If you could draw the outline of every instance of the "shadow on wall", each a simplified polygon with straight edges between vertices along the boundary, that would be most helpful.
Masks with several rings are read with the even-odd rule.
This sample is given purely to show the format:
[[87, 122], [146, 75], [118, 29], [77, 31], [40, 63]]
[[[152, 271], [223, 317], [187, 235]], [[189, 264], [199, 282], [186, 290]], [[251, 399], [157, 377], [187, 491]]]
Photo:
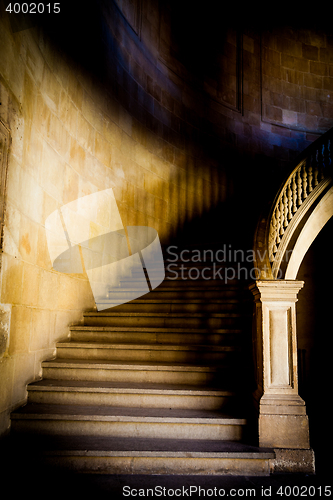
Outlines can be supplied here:
[[[127, 32], [122, 33], [121, 24], [113, 26], [114, 34], [103, 16], [103, 2], [97, 2], [91, 11], [82, 11], [71, 4], [71, 12], [66, 11], [59, 19], [43, 19], [42, 27], [46, 35], [64, 56], [73, 70], [84, 74], [88, 81], [92, 81], [100, 93], [116, 99], [129, 113], [135, 122], [136, 134], [140, 137], [141, 127], [148, 131], [147, 148], [156, 149], [157, 155], [175, 166], [168, 188], [172, 191], [169, 198], [173, 206], [172, 226], [174, 231], [173, 237], [189, 237], [191, 232], [195, 239], [200, 235], [209, 238], [219, 230], [216, 226], [223, 220], [224, 230], [236, 225], [230, 221], [235, 213], [236, 206], [232, 209], [226, 207], [225, 201], [233, 198], [235, 193], [234, 183], [238, 177], [237, 186], [238, 195], [244, 191], [249, 178], [245, 173], [245, 164], [236, 159], [234, 144], [230, 147], [217, 136], [204, 130], [206, 121], [200, 124], [195, 116], [197, 110], [192, 110], [191, 117], [184, 107], [177, 111], [177, 123], [172, 126], [166, 125], [161, 107], [161, 116], [157, 116], [156, 110], [160, 103], [160, 95], [152, 96], [132, 78], [131, 71], [133, 62], [127, 59], [131, 56], [124, 48], [128, 42], [127, 51], [131, 46], [133, 33]], [[203, 178], [196, 175], [198, 157], [200, 161], [200, 169], [209, 171], [212, 164], [214, 171], [214, 177], [209, 185], [199, 186]], [[245, 197], [239, 195], [238, 208]], [[165, 87], [169, 86], [169, 80], [165, 76]], [[120, 41], [123, 37], [125, 43], [120, 47]], [[169, 195], [163, 192], [163, 199]], [[224, 216], [229, 212], [227, 222]], [[140, 43], [134, 36], [135, 44]], [[79, 23], [77, 12], [80, 10]], [[196, 184], [189, 187], [193, 180]], [[147, 203], [144, 197], [142, 204]]]
[[[216, 15], [216, 2], [205, 5], [205, 9], [186, 2], [180, 4], [172, 0], [165, 2], [155, 1], [163, 15], [167, 11], [171, 34], [171, 52], [186, 70], [190, 85], [195, 89], [199, 84], [202, 101], [199, 110], [183, 106], [173, 107], [167, 117], [171, 125], [165, 119], [165, 107], [160, 106], [160, 88], [152, 95], [133, 78], [138, 65], [130, 50], [137, 44], [144, 53], [145, 47], [130, 30], [125, 31], [113, 4], [97, 0], [92, 8], [82, 8], [82, 2], [74, 1], [61, 8], [61, 12], [55, 16], [42, 15], [37, 18], [17, 18], [13, 30], [23, 29], [38, 22], [45, 36], [54, 44], [73, 70], [86, 76], [88, 81], [92, 81], [100, 94], [117, 100], [128, 112], [135, 121], [138, 137], [142, 126], [150, 134], [152, 145], [160, 139], [163, 143], [161, 155], [173, 164], [177, 163], [175, 156], [182, 152], [186, 158], [186, 164], [181, 166], [185, 172], [176, 169], [172, 182], [182, 188], [174, 191], [171, 196], [175, 211], [172, 225], [174, 229], [173, 237], [216, 239], [216, 232], [224, 240], [244, 239], [245, 245], [252, 245], [252, 239], [263, 198], [272, 197], [268, 186], [277, 186], [283, 178], [280, 157], [267, 159], [265, 154], [251, 154], [251, 141], [257, 141], [251, 134], [245, 140], [228, 131], [224, 116], [218, 117], [221, 124], [211, 123], [209, 105], [211, 94], [205, 84], [211, 80], [216, 83], [221, 99], [232, 106], [239, 107], [234, 90], [235, 84], [229, 85], [228, 80], [238, 80], [240, 67], [229, 67], [228, 51], [237, 50], [234, 39], [230, 40], [228, 29], [240, 31], [244, 26], [259, 33], [261, 29], [257, 14], [250, 8], [239, 13], [237, 8], [232, 6], [224, 7], [222, 14]], [[188, 158], [194, 161], [194, 173], [197, 159], [209, 171], [211, 163], [217, 175], [208, 190], [198, 185], [189, 193]], [[116, 11], [118, 17], [111, 29], [105, 16], [106, 11], [110, 19]], [[242, 152], [242, 140], [248, 143], [248, 149]], [[174, 83], [165, 77], [165, 88]], [[144, 54], [149, 60], [152, 54]], [[157, 66], [157, 61], [153, 60], [152, 64]]]
[[331, 363], [331, 352], [328, 347], [332, 331], [332, 321], [331, 312], [333, 300], [333, 292], [331, 284], [333, 279], [332, 251], [333, 237], [333, 219], [332, 217], [319, 234], [306, 254], [296, 279], [305, 281], [304, 288], [300, 294], [297, 306], [297, 328], [299, 363], [299, 385], [301, 397], [305, 400], [309, 417], [311, 444], [315, 451], [316, 457], [316, 467], [318, 472], [328, 473], [330, 466], [328, 462], [327, 450], [333, 441], [329, 436], [327, 425], [323, 424], [323, 420], [327, 403], [327, 385], [332, 382]]

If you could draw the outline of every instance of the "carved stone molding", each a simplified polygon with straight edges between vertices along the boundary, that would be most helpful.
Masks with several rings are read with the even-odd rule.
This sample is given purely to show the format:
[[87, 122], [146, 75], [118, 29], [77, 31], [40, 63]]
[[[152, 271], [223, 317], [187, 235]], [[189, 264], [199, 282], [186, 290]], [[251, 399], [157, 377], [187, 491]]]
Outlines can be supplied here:
[[250, 288], [255, 298], [256, 317], [256, 324], [254, 330], [254, 342], [257, 353], [256, 359], [257, 381], [258, 388], [255, 395], [259, 408], [259, 440], [260, 446], [291, 449], [309, 449], [309, 429], [305, 403], [298, 394], [297, 363], [296, 307], [297, 295], [304, 283], [300, 281], [288, 280], [258, 280]]

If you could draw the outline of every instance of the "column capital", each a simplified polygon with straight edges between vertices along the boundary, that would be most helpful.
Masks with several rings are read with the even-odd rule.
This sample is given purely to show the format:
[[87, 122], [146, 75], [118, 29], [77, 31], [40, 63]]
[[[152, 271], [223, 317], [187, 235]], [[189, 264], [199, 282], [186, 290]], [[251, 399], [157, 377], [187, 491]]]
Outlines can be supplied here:
[[257, 280], [249, 286], [249, 288], [253, 294], [256, 302], [275, 302], [279, 301], [290, 302], [297, 302], [297, 295], [300, 290], [304, 285], [304, 281], [288, 280]]

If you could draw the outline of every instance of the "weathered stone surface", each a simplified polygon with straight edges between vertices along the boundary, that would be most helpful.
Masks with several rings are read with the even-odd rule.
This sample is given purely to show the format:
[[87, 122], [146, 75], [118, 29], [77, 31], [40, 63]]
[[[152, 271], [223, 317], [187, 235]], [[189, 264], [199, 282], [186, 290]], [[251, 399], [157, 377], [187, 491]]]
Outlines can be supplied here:
[[283, 448], [289, 447], [295, 449], [309, 449], [309, 424], [307, 416], [291, 415], [260, 415], [259, 417], [259, 432], [260, 446], [266, 447]]
[[315, 473], [315, 464], [314, 453], [312, 449], [274, 449], [276, 457], [271, 462], [272, 469], [274, 473], [296, 473], [311, 474]]
[[254, 338], [257, 354], [257, 389], [255, 397], [259, 402], [259, 441], [261, 446], [265, 446], [285, 448], [309, 449], [309, 425], [305, 410], [305, 403], [298, 394], [297, 356], [296, 311], [295, 305], [298, 291], [303, 287], [303, 282], [288, 280], [259, 280], [250, 287], [255, 297], [256, 307], [256, 318]]
[[5, 305], [1, 304], [0, 307], [0, 357], [5, 353], [8, 348], [9, 340], [10, 325], [11, 311], [11, 306], [9, 305]]

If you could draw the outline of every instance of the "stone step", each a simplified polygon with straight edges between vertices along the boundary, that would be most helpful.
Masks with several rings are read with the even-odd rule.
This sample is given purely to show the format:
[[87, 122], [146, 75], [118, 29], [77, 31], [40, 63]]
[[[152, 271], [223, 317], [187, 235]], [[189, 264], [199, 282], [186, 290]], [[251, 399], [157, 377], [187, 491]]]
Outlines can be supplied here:
[[[179, 262], [165, 262], [165, 279], [157, 288], [146, 294], [147, 282], [140, 267], [132, 269], [132, 275], [121, 280], [118, 287], [110, 289], [107, 297], [98, 300], [98, 307], [103, 306], [103, 311], [92, 310], [84, 313], [84, 324], [70, 327], [69, 339], [57, 343], [57, 358], [42, 362], [43, 379], [28, 385], [28, 404], [12, 413], [12, 434], [18, 436], [30, 435], [34, 444], [40, 439], [45, 458], [51, 463], [82, 472], [114, 474], [226, 474], [269, 475], [273, 452], [240, 444], [246, 432], [246, 400], [244, 350], [244, 326], [250, 323], [246, 307], [247, 292], [244, 288], [246, 283], [233, 274], [233, 264], [208, 262]], [[149, 277], [159, 277], [159, 269], [150, 267]], [[133, 290], [142, 291], [142, 296], [132, 301]]]
[[[153, 290], [160, 293], [164, 292], [179, 291], [183, 294], [189, 290], [198, 292], [205, 291], [213, 291], [216, 299], [217, 297], [216, 293], [221, 293], [221, 295], [233, 295], [237, 294], [240, 295], [246, 293], [246, 286], [238, 280], [232, 283], [224, 283], [221, 279], [217, 280], [195, 280], [191, 279], [185, 280], [166, 279]], [[125, 287], [114, 286], [109, 289], [110, 292], [115, 291], [132, 291], [131, 287]], [[180, 286], [182, 284], [185, 286]]]
[[71, 341], [69, 342], [59, 342], [56, 344], [57, 350], [57, 358], [60, 359], [68, 358], [73, 359], [88, 359], [132, 361], [173, 362], [191, 363], [198, 362], [213, 362], [217, 361], [221, 362], [225, 359], [231, 356], [233, 360], [240, 349], [234, 346], [181, 345], [151, 344], [127, 344], [88, 342], [87, 343]]
[[[180, 281], [196, 283], [198, 280], [199, 284], [206, 283], [206, 285], [215, 285], [220, 286], [221, 283], [230, 285], [239, 283], [243, 285], [245, 284], [245, 278], [249, 275], [249, 271], [241, 266], [238, 268], [235, 267], [215, 265], [211, 267], [207, 266], [183, 266], [177, 267], [173, 265], [168, 265], [161, 277], [161, 270], [156, 271], [152, 270], [146, 271], [150, 280], [158, 279], [160, 282], [162, 277], [164, 279], [163, 284], [169, 281], [179, 284]], [[142, 270], [135, 271], [131, 270], [131, 274], [127, 276], [123, 276], [119, 282], [124, 285], [128, 282], [146, 283], [146, 278]]]
[[93, 380], [114, 382], [159, 383], [176, 384], [205, 385], [217, 387], [232, 388], [237, 386], [237, 382], [241, 377], [242, 369], [242, 365], [233, 363], [228, 366], [225, 362], [222, 367], [214, 365], [206, 365], [174, 363], [134, 362], [108, 361], [96, 360], [60, 359], [56, 359], [42, 362], [43, 377], [48, 379], [77, 380]]
[[[202, 277], [199, 270], [189, 272], [177, 272], [177, 274], [171, 275], [165, 278], [160, 286], [164, 288], [174, 287], [183, 288], [196, 286], [201, 287], [214, 287], [221, 288], [227, 285], [232, 286], [244, 286], [244, 282], [237, 278], [237, 274], [233, 270], [224, 272], [220, 271], [218, 274], [216, 271], [213, 277], [209, 277], [208, 273]], [[119, 287], [127, 288], [131, 290], [141, 289], [146, 287], [147, 282], [146, 278], [141, 278], [131, 276], [133, 277], [125, 277], [119, 280]], [[115, 288], [111, 290], [117, 290]]]
[[206, 312], [218, 313], [232, 311], [237, 311], [239, 308], [239, 300], [209, 300], [211, 301], [194, 299], [190, 300], [183, 300], [177, 299], [173, 300], [161, 299], [148, 300], [148, 299], [143, 300], [137, 299], [131, 302], [123, 303], [121, 299], [110, 299], [102, 298], [97, 301], [101, 304], [110, 304], [108, 306], [113, 308], [113, 312], [130, 312], [183, 313], [191, 312], [195, 313]]
[[[274, 450], [262, 448], [235, 442], [216, 440], [188, 439], [154, 439], [106, 437], [83, 435], [64, 436], [60, 435], [56, 439], [34, 436], [33, 441], [34, 448], [41, 450], [43, 461], [51, 465], [82, 473], [119, 474], [137, 474], [150, 475], [154, 474], [195, 475], [270, 476], [270, 461], [275, 458]], [[184, 485], [184, 491], [181, 491], [181, 497], [198, 495], [197, 486]], [[27, 450], [32, 445], [27, 436], [23, 442], [20, 434], [20, 443], [24, 443]]]
[[92, 326], [70, 326], [70, 338], [74, 341], [81, 341], [85, 342], [90, 341], [100, 342], [129, 343], [184, 344], [190, 344], [194, 345], [200, 344], [217, 345], [238, 345], [242, 340], [242, 330], [234, 328], [212, 329], [208, 332], [204, 329], [182, 328], [171, 328], [127, 327], [114, 327]]
[[179, 328], [183, 327], [192, 328], [202, 328], [206, 329], [217, 328], [221, 328], [232, 325], [234, 326], [244, 320], [244, 315], [232, 312], [224, 313], [171, 313], [128, 313], [103, 311], [97, 312], [88, 312], [84, 314], [84, 321], [85, 325], [104, 326], [115, 326], [124, 327], [128, 326], [137, 327], [143, 326], [150, 327], [160, 327]]
[[60, 435], [84, 434], [83, 435], [132, 438], [160, 438], [183, 439], [224, 440], [241, 441], [246, 420], [242, 418], [236, 418], [217, 411], [207, 410], [152, 408], [141, 408], [97, 406], [37, 404], [29, 403], [11, 414], [13, 432], [31, 432], [35, 434]]
[[[246, 263], [225, 261], [226, 262], [220, 262], [217, 260], [205, 260], [197, 261], [189, 259], [183, 260], [170, 260], [166, 259], [164, 262], [165, 273], [169, 270], [176, 270], [196, 268], [201, 269], [205, 269], [213, 271], [218, 269], [233, 268], [238, 269], [239, 267], [250, 268], [250, 270], [253, 263], [251, 262]], [[138, 275], [142, 274], [142, 266], [133, 266], [131, 269], [131, 274], [135, 274]], [[149, 271], [156, 274], [160, 272], [160, 265], [153, 265], [149, 264]]]
[[[201, 300], [206, 299], [240, 298], [244, 295], [243, 287], [237, 286], [226, 286], [226, 285], [218, 287], [207, 286], [206, 282], [204, 286], [199, 286], [194, 283], [188, 283], [188, 286], [184, 287], [178, 287], [176, 282], [169, 281], [168, 286], [164, 286], [164, 282], [153, 290], [141, 296], [142, 298], [167, 300], [174, 299], [181, 299], [185, 300], [192, 299], [197, 299]], [[133, 289], [124, 287], [122, 288], [113, 288], [109, 290], [109, 298], [120, 300], [126, 300], [127, 297], [131, 300]]]
[[138, 383], [122, 383], [94, 381], [52, 380], [44, 379], [27, 385], [29, 403], [87, 405], [160, 408], [172, 408], [218, 410], [235, 407], [237, 403], [237, 396], [235, 392], [218, 390], [214, 388], [207, 388], [201, 389], [196, 386], [148, 383], [144, 384]]

